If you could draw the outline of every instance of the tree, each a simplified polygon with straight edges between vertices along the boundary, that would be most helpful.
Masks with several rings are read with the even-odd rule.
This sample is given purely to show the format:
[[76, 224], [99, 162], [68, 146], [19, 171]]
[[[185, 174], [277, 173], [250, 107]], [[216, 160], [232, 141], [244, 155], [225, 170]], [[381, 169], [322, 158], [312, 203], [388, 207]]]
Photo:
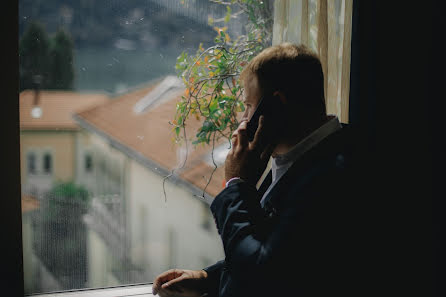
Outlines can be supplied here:
[[73, 63], [73, 42], [68, 34], [64, 30], [59, 30], [54, 37], [51, 42], [49, 51], [50, 63], [49, 82], [48, 89], [73, 89], [74, 74]]
[[83, 187], [72, 182], [63, 182], [55, 185], [44, 197], [40, 202], [38, 211], [34, 213], [34, 241], [33, 245], [36, 255], [44, 264], [49, 271], [55, 276], [62, 287], [61, 289], [73, 289], [84, 288], [87, 280], [87, 229], [83, 221], [83, 216], [88, 210], [90, 197], [88, 191]]
[[33, 21], [24, 33], [19, 44], [19, 64], [20, 86], [20, 90], [29, 89], [33, 89], [39, 86], [44, 88], [48, 85], [49, 73], [49, 39], [47, 34], [42, 25]]
[[42, 25], [36, 22], [32, 22], [24, 33], [19, 44], [19, 61], [20, 83], [20, 90], [29, 89], [72, 89], [74, 80], [73, 53], [73, 42], [70, 36], [64, 30], [59, 30], [52, 39], [50, 38]]

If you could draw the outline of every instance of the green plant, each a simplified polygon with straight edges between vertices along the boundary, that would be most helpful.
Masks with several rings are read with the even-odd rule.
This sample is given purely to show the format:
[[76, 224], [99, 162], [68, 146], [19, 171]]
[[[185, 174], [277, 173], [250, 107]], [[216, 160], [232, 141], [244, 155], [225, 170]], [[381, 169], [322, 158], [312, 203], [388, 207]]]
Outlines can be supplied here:
[[[272, 28], [272, 17], [269, 2], [254, 0], [233, 0], [229, 2], [219, 1], [212, 1], [226, 6], [227, 12], [223, 21], [226, 25], [232, 18], [239, 17], [243, 13], [247, 16], [246, 34], [239, 36], [233, 41], [227, 32], [227, 27], [214, 27], [218, 34], [214, 40], [215, 44], [205, 49], [200, 45], [195, 55], [191, 56], [184, 52], [178, 57], [176, 65], [177, 74], [183, 81], [186, 88], [186, 92], [176, 107], [176, 113], [173, 123], [177, 142], [185, 138], [185, 125], [189, 117], [193, 116], [202, 120], [202, 125], [197, 132], [192, 144], [210, 144], [223, 137], [229, 141], [232, 133], [238, 127], [237, 113], [245, 110], [241, 98], [243, 92], [238, 77], [244, 66], [263, 49], [271, 44]], [[216, 20], [210, 19], [209, 24], [215, 24]], [[183, 134], [180, 133], [183, 128]]]
[[[187, 147], [186, 122], [191, 116], [203, 122], [192, 142], [195, 145], [201, 144], [206, 145], [212, 144], [213, 150], [216, 142], [224, 137], [229, 143], [233, 132], [238, 126], [237, 113], [244, 111], [244, 106], [242, 101], [243, 89], [238, 78], [245, 65], [262, 50], [271, 45], [273, 22], [271, 11], [272, 1], [246, 0], [233, 0], [229, 1], [215, 0], [211, 1], [226, 6], [226, 16], [221, 20], [209, 19], [209, 25], [223, 21], [226, 25], [233, 19], [245, 16], [248, 22], [245, 27], [246, 33], [232, 40], [227, 31], [227, 27], [213, 27], [217, 32], [213, 45], [205, 49], [201, 43], [194, 56], [184, 52], [177, 58], [176, 68], [178, 76], [183, 80], [186, 90], [184, 95], [176, 107], [176, 114], [172, 123], [177, 143], [185, 142]], [[214, 169], [203, 192], [203, 198], [206, 189], [210, 182], [217, 166], [213, 159]], [[171, 173], [164, 181], [172, 175]]]
[[62, 217], [73, 220], [78, 220], [80, 215], [86, 212], [90, 200], [90, 196], [87, 190], [83, 186], [75, 184], [76, 183], [70, 181], [68, 182], [60, 182], [53, 186], [47, 194], [47, 200], [45, 205], [43, 208], [48, 220], [58, 220]]
[[74, 182], [63, 182], [57, 184], [51, 189], [49, 193], [50, 199], [61, 201], [67, 201], [88, 203], [89, 199], [89, 195], [87, 190], [83, 186], [75, 184]]

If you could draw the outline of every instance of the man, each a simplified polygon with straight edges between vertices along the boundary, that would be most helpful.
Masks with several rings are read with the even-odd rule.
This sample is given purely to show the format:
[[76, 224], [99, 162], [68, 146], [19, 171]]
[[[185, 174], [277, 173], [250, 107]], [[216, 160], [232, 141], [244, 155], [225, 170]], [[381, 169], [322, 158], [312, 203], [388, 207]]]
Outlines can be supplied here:
[[[318, 57], [306, 47], [286, 43], [265, 49], [248, 64], [240, 76], [244, 86], [244, 101], [246, 110], [241, 123], [232, 138], [233, 145], [225, 161], [226, 188], [214, 199], [211, 207], [225, 251], [225, 259], [200, 271], [174, 269], [161, 274], [154, 280], [153, 291], [161, 296], [266, 296], [318, 296], [322, 294], [347, 293], [353, 286], [351, 278], [355, 270], [353, 266], [354, 237], [349, 227], [352, 223], [348, 211], [350, 203], [345, 186], [348, 181], [349, 153], [346, 138], [346, 131], [335, 116], [327, 116], [325, 107], [323, 71]], [[261, 116], [254, 139], [250, 142], [247, 133], [247, 122], [254, 112], [261, 98], [274, 101], [274, 109], [270, 116]], [[266, 165], [272, 155], [272, 169], [259, 188], [255, 187]]]

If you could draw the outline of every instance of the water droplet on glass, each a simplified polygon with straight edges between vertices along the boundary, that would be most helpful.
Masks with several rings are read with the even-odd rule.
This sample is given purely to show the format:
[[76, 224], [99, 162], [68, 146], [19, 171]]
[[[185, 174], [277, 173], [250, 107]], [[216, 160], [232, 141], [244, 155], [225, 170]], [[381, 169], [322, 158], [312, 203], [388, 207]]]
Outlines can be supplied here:
[[163, 58], [163, 56], [164, 55], [160, 54], [160, 57]]
[[81, 68], [82, 71], [86, 71], [86, 68], [84, 67]]
[[140, 21], [144, 20], [144, 17], [143, 17], [139, 19], [141, 20]]

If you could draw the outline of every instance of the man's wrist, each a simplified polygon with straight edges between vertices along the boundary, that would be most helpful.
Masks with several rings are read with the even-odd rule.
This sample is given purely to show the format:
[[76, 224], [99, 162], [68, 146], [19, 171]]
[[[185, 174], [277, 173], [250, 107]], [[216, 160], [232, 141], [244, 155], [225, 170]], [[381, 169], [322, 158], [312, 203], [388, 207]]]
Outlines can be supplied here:
[[200, 273], [201, 278], [203, 279], [207, 279], [208, 275], [207, 271], [203, 269], [199, 271]]
[[226, 183], [225, 188], [229, 187], [230, 185], [238, 183], [243, 181], [244, 180], [239, 177], [233, 177], [229, 179]]

